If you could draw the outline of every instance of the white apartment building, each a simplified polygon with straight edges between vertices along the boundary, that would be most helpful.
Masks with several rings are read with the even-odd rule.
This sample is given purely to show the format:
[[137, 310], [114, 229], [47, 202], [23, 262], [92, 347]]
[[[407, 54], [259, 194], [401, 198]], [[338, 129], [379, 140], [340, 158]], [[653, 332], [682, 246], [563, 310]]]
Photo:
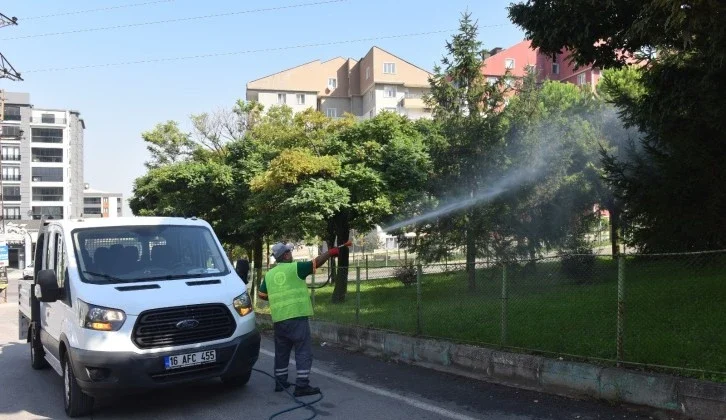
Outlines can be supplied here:
[[330, 117], [340, 117], [349, 112], [360, 119], [370, 118], [383, 111], [396, 112], [414, 119], [431, 117], [431, 111], [424, 102], [423, 97], [429, 90], [429, 78], [431, 73], [400, 58], [378, 47], [372, 47], [361, 60], [339, 57], [323, 62], [317, 60], [252, 81], [247, 83], [246, 100], [260, 102], [267, 110], [272, 106], [287, 105], [297, 112], [310, 108], [316, 109]]
[[43, 216], [51, 216], [55, 218], [67, 218], [80, 216], [82, 209], [83, 183], [83, 137], [85, 124], [78, 111], [69, 110], [36, 108], [31, 105], [28, 93], [5, 92], [0, 137], [1, 158], [0, 165], [0, 180], [2, 184], [2, 215], [5, 220], [16, 220], [39, 219]]
[[120, 193], [114, 193], [91, 189], [89, 185], [85, 183], [83, 210], [83, 217], [98, 217], [105, 218], [122, 217], [123, 213], [123, 195]]

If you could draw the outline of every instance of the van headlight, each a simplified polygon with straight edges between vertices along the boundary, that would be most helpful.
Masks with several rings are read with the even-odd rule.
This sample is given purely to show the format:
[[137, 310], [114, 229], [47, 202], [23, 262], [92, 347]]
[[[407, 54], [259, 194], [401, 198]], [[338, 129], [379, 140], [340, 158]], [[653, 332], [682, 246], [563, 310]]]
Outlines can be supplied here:
[[118, 331], [124, 323], [126, 318], [125, 313], [121, 310], [103, 307], [90, 304], [78, 299], [79, 313], [79, 318], [80, 326], [84, 328], [101, 331]]
[[236, 311], [240, 316], [244, 316], [252, 312], [252, 304], [249, 296], [245, 291], [245, 293], [236, 297], [233, 301], [233, 305]]

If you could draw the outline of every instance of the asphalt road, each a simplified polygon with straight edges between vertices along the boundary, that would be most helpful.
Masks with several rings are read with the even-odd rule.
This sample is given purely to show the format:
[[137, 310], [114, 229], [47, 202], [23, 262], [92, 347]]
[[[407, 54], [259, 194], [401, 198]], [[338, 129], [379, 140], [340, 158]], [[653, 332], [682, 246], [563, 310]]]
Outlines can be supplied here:
[[[317, 343], [314, 348], [315, 358], [312, 382], [323, 390], [324, 398], [317, 406], [318, 418], [355, 420], [360, 419], [499, 419], [510, 420], [541, 419], [648, 419], [649, 415], [590, 401], [578, 401], [471, 380], [416, 367], [378, 360]], [[121, 397], [98, 402], [93, 417], [100, 419], [165, 419], [188, 418], [221, 419], [266, 419], [274, 413], [294, 405], [289, 395], [273, 392], [274, 382], [269, 378], [255, 371], [249, 384], [241, 389], [227, 389], [216, 380], [130, 397]], [[66, 418], [63, 411], [61, 378], [51, 369], [35, 372], [30, 366], [28, 344], [17, 340], [17, 303], [0, 304], [0, 420], [13, 419]], [[268, 372], [273, 370], [273, 347], [269, 337], [264, 337], [262, 353], [256, 367]], [[275, 418], [280, 419], [305, 419], [312, 414], [303, 409]]]

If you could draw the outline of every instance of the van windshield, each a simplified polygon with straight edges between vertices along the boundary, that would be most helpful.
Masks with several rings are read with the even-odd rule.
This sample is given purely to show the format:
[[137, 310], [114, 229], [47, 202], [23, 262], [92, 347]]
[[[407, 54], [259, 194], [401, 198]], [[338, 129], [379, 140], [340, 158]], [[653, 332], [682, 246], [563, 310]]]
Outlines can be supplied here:
[[209, 229], [199, 226], [157, 225], [159, 226], [125, 226], [75, 229], [73, 233], [74, 248], [82, 281], [92, 283], [119, 283], [152, 280], [166, 280], [228, 274], [229, 270], [213, 236]]

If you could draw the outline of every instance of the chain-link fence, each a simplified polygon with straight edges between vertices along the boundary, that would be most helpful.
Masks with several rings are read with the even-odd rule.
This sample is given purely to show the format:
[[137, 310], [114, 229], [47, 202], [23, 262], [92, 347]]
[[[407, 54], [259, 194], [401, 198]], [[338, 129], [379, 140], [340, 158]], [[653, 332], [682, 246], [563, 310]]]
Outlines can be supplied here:
[[[396, 331], [402, 333], [505, 348], [541, 354], [669, 371], [715, 380], [726, 381], [726, 251], [701, 253], [653, 255], [628, 254], [617, 257], [597, 255], [572, 255], [511, 262], [504, 265], [491, 262], [480, 262], [468, 265], [460, 261], [423, 265], [400, 261], [397, 266], [382, 267], [371, 263], [336, 269], [348, 271], [348, 283], [344, 302], [333, 303], [334, 286], [328, 280], [329, 273], [320, 269], [310, 287], [319, 287], [311, 291], [316, 319], [342, 324]], [[263, 303], [258, 309], [266, 310]]]

